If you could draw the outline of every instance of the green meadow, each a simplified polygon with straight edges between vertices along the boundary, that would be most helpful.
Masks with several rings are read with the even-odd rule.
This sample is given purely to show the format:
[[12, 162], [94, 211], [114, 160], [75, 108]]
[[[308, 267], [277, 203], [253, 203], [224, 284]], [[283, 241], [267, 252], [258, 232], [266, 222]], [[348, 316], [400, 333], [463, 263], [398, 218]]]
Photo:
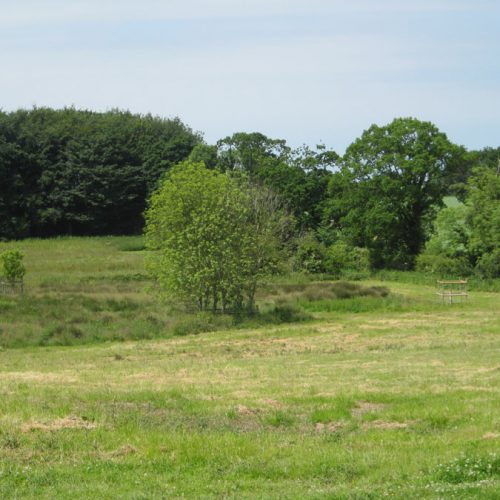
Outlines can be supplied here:
[[25, 296], [0, 296], [0, 498], [247, 498], [338, 498], [342, 499], [399, 498], [500, 498], [500, 315], [498, 283], [487, 287], [474, 283], [466, 304], [439, 304], [433, 280], [415, 274], [386, 273], [356, 284], [312, 280], [299, 275], [273, 280], [261, 287], [258, 296], [259, 314], [251, 319], [191, 314], [158, 299], [144, 269], [144, 251], [140, 237], [68, 238], [0, 243], [0, 250], [17, 247], [24, 252], [27, 271]]

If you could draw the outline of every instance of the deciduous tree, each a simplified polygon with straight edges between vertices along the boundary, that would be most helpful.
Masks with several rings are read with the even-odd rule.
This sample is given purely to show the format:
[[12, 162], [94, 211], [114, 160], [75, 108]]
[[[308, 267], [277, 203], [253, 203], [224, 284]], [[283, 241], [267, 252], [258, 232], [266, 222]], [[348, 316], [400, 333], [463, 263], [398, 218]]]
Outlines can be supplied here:
[[271, 272], [278, 261], [279, 243], [284, 230], [284, 217], [275, 198], [269, 192], [249, 187], [246, 180], [206, 168], [203, 163], [187, 161], [173, 168], [163, 179], [157, 191], [152, 195], [146, 215], [146, 227], [145, 231], [147, 246], [152, 251], [148, 266], [163, 291], [171, 297], [183, 299], [203, 310], [240, 311], [244, 309], [253, 310], [257, 283], [261, 277]]
[[454, 145], [431, 123], [411, 118], [400, 118], [385, 126], [372, 125], [359, 139], [349, 146], [343, 158], [341, 170], [332, 176], [329, 187], [330, 198], [327, 211], [328, 223], [342, 231], [352, 245], [369, 248], [372, 264], [376, 267], [411, 268], [426, 239], [427, 230], [446, 192], [446, 178], [456, 165], [462, 149]]

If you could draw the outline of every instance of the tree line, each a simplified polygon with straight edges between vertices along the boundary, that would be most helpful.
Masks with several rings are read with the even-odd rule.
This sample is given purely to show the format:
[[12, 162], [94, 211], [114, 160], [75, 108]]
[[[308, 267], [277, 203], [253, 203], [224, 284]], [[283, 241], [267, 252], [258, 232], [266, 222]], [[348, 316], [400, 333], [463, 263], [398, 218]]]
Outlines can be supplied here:
[[202, 138], [178, 119], [166, 120], [148, 115], [142, 116], [116, 110], [102, 113], [72, 109], [55, 110], [47, 108], [37, 108], [30, 110], [20, 110], [10, 113], [0, 112], [0, 239], [16, 239], [33, 236], [123, 234], [141, 233], [143, 225], [143, 214], [147, 200], [162, 173], [187, 157]]
[[[195, 164], [232, 179], [243, 179], [256, 191], [269, 190], [292, 221], [287, 243], [295, 268], [312, 272], [338, 273], [340, 269], [411, 269], [418, 265], [436, 266], [435, 236], [439, 231], [439, 215], [445, 194], [455, 196], [469, 207], [463, 223], [469, 233], [467, 257], [470, 270], [488, 259], [482, 256], [494, 254], [497, 222], [498, 190], [494, 182], [481, 180], [486, 176], [495, 177], [500, 148], [471, 151], [452, 143], [434, 124], [410, 118], [398, 118], [386, 126], [373, 125], [349, 146], [342, 157], [324, 146], [292, 148], [284, 140], [271, 138], [259, 133], [236, 133], [210, 145], [178, 119], [169, 120], [119, 111], [100, 113], [71, 109], [55, 110], [44, 108], [0, 114], [0, 239], [19, 238], [30, 236], [124, 234], [141, 233], [148, 198], [165, 180], [176, 164], [188, 170]], [[459, 258], [448, 253], [447, 258]]]

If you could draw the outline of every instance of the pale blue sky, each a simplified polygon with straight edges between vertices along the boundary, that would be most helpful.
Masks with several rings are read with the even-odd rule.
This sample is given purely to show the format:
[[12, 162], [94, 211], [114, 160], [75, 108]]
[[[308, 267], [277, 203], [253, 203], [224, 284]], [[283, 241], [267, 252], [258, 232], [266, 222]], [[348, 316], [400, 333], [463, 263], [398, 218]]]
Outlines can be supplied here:
[[260, 131], [272, 137], [287, 139], [293, 145], [323, 143], [340, 152], [373, 123], [384, 124], [398, 116], [412, 116], [433, 122], [454, 141], [470, 148], [500, 145], [500, 0], [308, 0], [214, 0], [121, 0], [0, 0], [0, 107], [5, 110], [34, 106], [71, 106], [100, 110], [116, 107], [168, 117], [177, 116], [211, 142], [237, 131]]

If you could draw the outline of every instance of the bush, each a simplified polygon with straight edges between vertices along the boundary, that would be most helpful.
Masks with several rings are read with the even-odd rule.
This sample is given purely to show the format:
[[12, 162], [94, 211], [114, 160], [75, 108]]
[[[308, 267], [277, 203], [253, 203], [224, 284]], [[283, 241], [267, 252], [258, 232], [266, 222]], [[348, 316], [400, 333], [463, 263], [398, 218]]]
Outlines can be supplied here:
[[337, 242], [329, 247], [326, 252], [326, 271], [336, 277], [340, 277], [346, 273], [349, 273], [355, 277], [358, 273], [363, 276], [368, 274], [370, 267], [370, 261], [369, 252], [367, 248], [354, 247], [342, 242]]
[[471, 270], [470, 265], [467, 259], [463, 257], [458, 257], [454, 258], [442, 255], [433, 254], [424, 252], [417, 257], [416, 264], [416, 270], [424, 273], [437, 275], [443, 277], [449, 277], [466, 276], [470, 274]]
[[444, 208], [438, 213], [433, 225], [433, 234], [425, 247], [425, 253], [436, 255], [440, 255], [454, 259], [459, 258], [468, 258], [469, 254], [470, 233], [471, 231], [467, 221], [467, 207], [460, 205], [460, 206]]
[[500, 250], [497, 249], [492, 252], [483, 254], [478, 261], [475, 268], [475, 273], [481, 278], [500, 278]]
[[10, 282], [19, 281], [23, 279], [26, 272], [23, 262], [24, 255], [20, 251], [16, 250], [8, 250], [0, 254], [0, 262], [2, 265], [3, 271], [2, 276]]
[[201, 311], [252, 311], [255, 307], [255, 293], [259, 281], [276, 271], [277, 264], [281, 259], [282, 241], [288, 226], [288, 217], [280, 207], [278, 200], [270, 191], [250, 184], [247, 180], [205, 168], [203, 163], [188, 162], [181, 163], [169, 170], [150, 199], [146, 215], [145, 242], [149, 251], [146, 262], [148, 271], [157, 282], [159, 291], [176, 300], [184, 300]]
[[312, 274], [321, 273], [325, 272], [326, 247], [317, 241], [313, 234], [307, 234], [300, 239], [296, 252], [294, 260], [294, 270], [301, 271]]

